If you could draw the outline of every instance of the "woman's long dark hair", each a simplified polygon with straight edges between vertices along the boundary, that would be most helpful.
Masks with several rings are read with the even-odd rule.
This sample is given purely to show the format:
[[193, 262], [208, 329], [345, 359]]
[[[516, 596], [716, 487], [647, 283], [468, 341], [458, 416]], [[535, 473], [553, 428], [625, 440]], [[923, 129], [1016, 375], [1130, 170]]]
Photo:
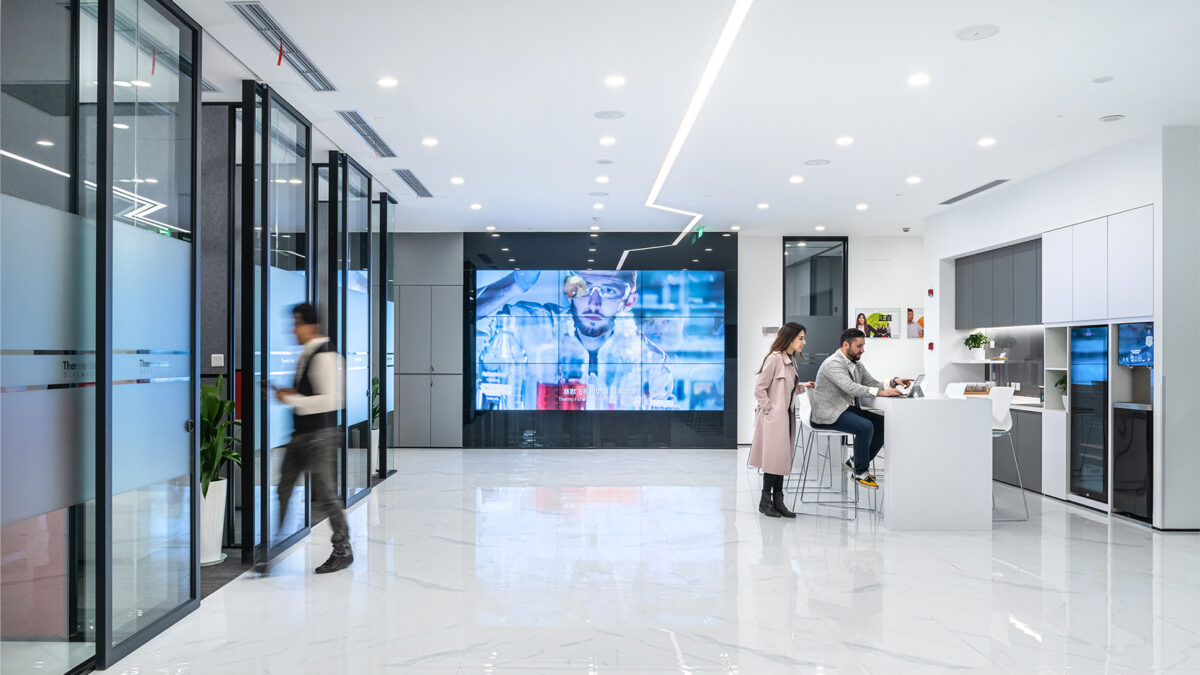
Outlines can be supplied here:
[[802, 332], [806, 333], [806, 329], [803, 325], [796, 322], [786, 322], [777, 334], [776, 337], [756, 374], [761, 373], [767, 359], [772, 353], [785, 351], [794, 339]]
[[[856, 318], [856, 323], [854, 328], [860, 328], [860, 324], [864, 330], [867, 326], [867, 322], [865, 314], [859, 313]], [[858, 320], [860, 317], [862, 320], [861, 325]]]

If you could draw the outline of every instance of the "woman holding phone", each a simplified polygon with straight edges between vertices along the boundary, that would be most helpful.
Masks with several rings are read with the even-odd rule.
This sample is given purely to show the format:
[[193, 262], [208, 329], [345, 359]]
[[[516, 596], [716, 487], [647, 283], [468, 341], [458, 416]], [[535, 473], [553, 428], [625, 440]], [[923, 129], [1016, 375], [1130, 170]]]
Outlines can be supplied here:
[[813, 382], [800, 382], [795, 363], [795, 357], [802, 352], [806, 339], [806, 328], [797, 322], [788, 322], [778, 332], [757, 374], [754, 392], [756, 402], [755, 427], [748, 465], [761, 468], [763, 472], [763, 484], [759, 509], [764, 516], [793, 518], [797, 515], [786, 507], [783, 497], [783, 477], [791, 472], [797, 427], [794, 406], [795, 396], [814, 386]]

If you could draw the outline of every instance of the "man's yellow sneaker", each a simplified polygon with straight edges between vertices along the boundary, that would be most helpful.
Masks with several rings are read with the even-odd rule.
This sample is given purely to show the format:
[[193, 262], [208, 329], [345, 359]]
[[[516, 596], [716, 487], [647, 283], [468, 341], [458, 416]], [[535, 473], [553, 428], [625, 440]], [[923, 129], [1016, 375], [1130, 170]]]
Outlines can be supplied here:
[[874, 476], [865, 472], [862, 474], [858, 474], [854, 475], [854, 480], [859, 484], [865, 487], [873, 489], [877, 489], [879, 486]]

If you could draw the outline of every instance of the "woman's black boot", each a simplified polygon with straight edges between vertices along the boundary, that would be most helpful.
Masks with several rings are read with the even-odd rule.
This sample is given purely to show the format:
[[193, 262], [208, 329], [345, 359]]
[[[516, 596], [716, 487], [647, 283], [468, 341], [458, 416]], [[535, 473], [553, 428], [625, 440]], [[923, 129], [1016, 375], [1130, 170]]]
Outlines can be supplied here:
[[759, 508], [760, 513], [768, 517], [777, 518], [781, 517], [781, 514], [776, 510], [769, 492], [763, 491], [760, 501]]
[[795, 518], [796, 514], [788, 509], [785, 504], [783, 496], [780, 492], [774, 492], [772, 496], [772, 505], [775, 511], [781, 516], [785, 518]]

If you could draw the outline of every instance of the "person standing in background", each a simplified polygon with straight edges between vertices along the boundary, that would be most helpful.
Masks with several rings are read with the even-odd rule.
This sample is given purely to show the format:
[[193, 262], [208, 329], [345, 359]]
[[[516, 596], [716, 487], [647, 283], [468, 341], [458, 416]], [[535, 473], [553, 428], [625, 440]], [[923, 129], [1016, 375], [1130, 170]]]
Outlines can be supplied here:
[[[337, 443], [337, 412], [342, 406], [340, 379], [343, 361], [328, 337], [321, 334], [316, 310], [310, 303], [300, 303], [293, 308], [294, 332], [303, 349], [297, 365], [293, 388], [273, 388], [278, 401], [293, 408], [294, 432], [285, 452], [278, 489], [280, 504], [280, 523], [284, 522], [294, 486], [305, 470], [312, 473], [313, 505], [328, 514], [333, 529], [331, 556], [314, 571], [321, 574], [339, 571], [349, 566], [354, 560], [350, 543], [347, 516], [336, 490], [334, 472]], [[259, 569], [265, 572], [263, 563]]]
[[757, 402], [754, 433], [748, 465], [761, 468], [763, 472], [763, 482], [759, 510], [764, 516], [793, 518], [797, 515], [786, 507], [783, 497], [783, 477], [791, 472], [797, 427], [794, 406], [795, 395], [804, 393], [813, 383], [800, 381], [795, 364], [795, 357], [802, 352], [806, 339], [806, 328], [797, 322], [788, 322], [778, 332], [758, 371], [754, 391]]

